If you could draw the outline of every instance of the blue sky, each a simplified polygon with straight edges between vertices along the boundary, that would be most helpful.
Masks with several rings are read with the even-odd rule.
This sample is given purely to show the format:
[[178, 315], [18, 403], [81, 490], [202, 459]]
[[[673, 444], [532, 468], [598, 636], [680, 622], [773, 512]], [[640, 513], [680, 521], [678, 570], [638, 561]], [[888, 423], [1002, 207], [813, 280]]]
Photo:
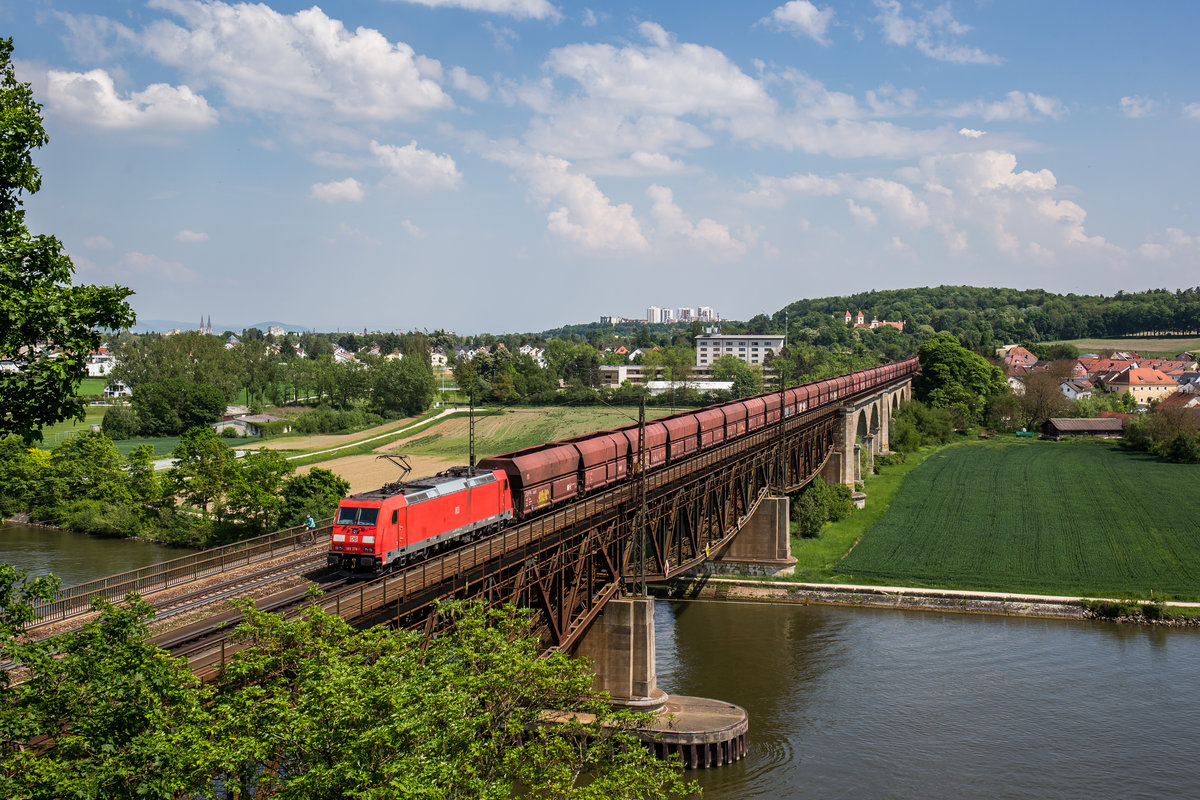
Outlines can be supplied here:
[[13, 37], [18, 71], [43, 103], [50, 144], [37, 153], [44, 189], [27, 202], [31, 227], [58, 235], [75, 260], [79, 280], [128, 285], [139, 317], [189, 320], [210, 314], [218, 325], [277, 319], [326, 329], [447, 327], [461, 332], [536, 330], [611, 314], [640, 317], [647, 307], [711, 306], [728, 319], [775, 311], [796, 298], [951, 282], [1094, 293], [1200, 285], [1200, 97], [1196, 3], [818, 1], [712, 3], [582, 4], [536, 0], [358, 0], [354, 2], [237, 4], [207, 0], [25, 0], [0, 6], [0, 29]]

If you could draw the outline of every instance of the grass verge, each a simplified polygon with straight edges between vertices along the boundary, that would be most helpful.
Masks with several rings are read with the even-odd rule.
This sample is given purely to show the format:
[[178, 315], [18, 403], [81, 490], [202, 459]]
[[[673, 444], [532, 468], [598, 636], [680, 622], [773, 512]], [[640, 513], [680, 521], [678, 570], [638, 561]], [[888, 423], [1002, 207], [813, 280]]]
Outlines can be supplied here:
[[835, 574], [838, 563], [879, 519], [891, 504], [908, 475], [929, 457], [944, 447], [929, 447], [908, 455], [904, 463], [883, 468], [879, 474], [867, 476], [864, 487], [867, 498], [865, 509], [857, 509], [840, 521], [826, 524], [816, 538], [795, 537], [793, 525], [792, 555], [797, 558], [796, 570], [788, 579], [800, 582], [853, 582], [852, 577]]

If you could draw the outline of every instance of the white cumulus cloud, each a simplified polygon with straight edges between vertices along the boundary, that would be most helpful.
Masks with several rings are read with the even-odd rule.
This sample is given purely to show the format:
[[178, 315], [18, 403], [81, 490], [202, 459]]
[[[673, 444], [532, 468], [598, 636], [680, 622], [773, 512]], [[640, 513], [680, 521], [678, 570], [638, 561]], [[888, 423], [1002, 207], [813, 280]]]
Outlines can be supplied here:
[[959, 135], [973, 139], [977, 139], [987, 134], [985, 131], [967, 128], [964, 127], [958, 131]]
[[152, 84], [142, 91], [121, 96], [116, 90], [113, 78], [105, 70], [97, 69], [84, 73], [50, 70], [47, 74], [47, 93], [50, 112], [85, 126], [117, 130], [151, 129], [160, 130], [179, 130], [205, 127], [217, 122], [217, 112], [207, 104], [207, 100], [187, 86], [174, 87], [166, 84]]
[[315, 183], [310, 188], [310, 197], [325, 203], [358, 202], [364, 198], [364, 191], [360, 182], [353, 178], [347, 178], [343, 180], [324, 183]]
[[1142, 96], [1135, 95], [1133, 96], [1125, 96], [1120, 99], [1120, 106], [1123, 114], [1128, 118], [1134, 119], [1148, 117], [1154, 114], [1157, 110], [1157, 103], [1153, 99]]
[[510, 16], [520, 19], [549, 19], [556, 20], [561, 18], [561, 13], [556, 6], [544, 0], [406, 0], [409, 2], [436, 8], [458, 8]]
[[879, 216], [874, 210], [867, 206], [860, 206], [851, 199], [847, 198], [846, 202], [847, 207], [855, 221], [861, 226], [865, 228], [872, 228], [879, 222]]
[[1192, 119], [1200, 119], [1200, 103], [1191, 103], [1183, 106], [1182, 113], [1185, 118]]
[[774, 9], [769, 16], [760, 20], [760, 24], [769, 24], [781, 30], [808, 37], [823, 45], [828, 45], [827, 30], [833, 20], [835, 13], [832, 7], [820, 9], [808, 0], [793, 0]]
[[413, 238], [424, 239], [427, 235], [425, 231], [409, 220], [405, 219], [400, 222], [401, 228]]
[[1023, 120], [1044, 117], [1059, 119], [1067, 114], [1066, 108], [1058, 98], [1045, 97], [1032, 92], [1009, 91], [1002, 99], [989, 101], [975, 100], [959, 104], [945, 112], [948, 116], [955, 117], [978, 116], [988, 121], [1007, 120]]
[[705, 218], [694, 224], [687, 219], [682, 210], [674, 201], [673, 192], [668, 188], [657, 184], [649, 187], [645, 192], [652, 202], [651, 213], [655, 220], [659, 232], [670, 237], [681, 238], [693, 248], [711, 257], [724, 258], [735, 258], [744, 255], [747, 249], [746, 243], [732, 236], [728, 227], [711, 219]]
[[414, 117], [429, 110], [449, 107], [452, 103], [439, 84], [443, 74], [438, 61], [416, 54], [409, 44], [390, 41], [377, 30], [361, 27], [351, 32], [316, 6], [287, 15], [262, 4], [211, 2], [192, 0], [151, 0], [149, 6], [173, 13], [181, 21], [177, 23], [164, 19], [153, 22], [139, 35], [144, 49], [160, 62], [180, 68], [194, 85], [219, 87], [226, 101], [235, 107], [287, 116], [330, 116], [342, 120], [385, 120]]
[[614, 204], [587, 175], [571, 171], [569, 162], [553, 156], [507, 151], [492, 154], [491, 158], [506, 164], [528, 183], [530, 199], [550, 209], [547, 215], [547, 230], [585, 250], [602, 251], [641, 251], [647, 249], [647, 242], [629, 204]]
[[420, 190], [443, 189], [452, 189], [458, 186], [462, 177], [452, 157], [446, 154], [437, 155], [431, 151], [418, 148], [415, 140], [406, 146], [385, 145], [373, 140], [370, 145], [370, 150], [379, 165], [384, 167], [397, 179], [406, 186]]
[[874, 0], [879, 13], [875, 19], [880, 25], [886, 41], [899, 46], [913, 46], [924, 55], [937, 60], [963, 64], [999, 64], [1003, 61], [997, 56], [976, 48], [957, 43], [956, 38], [970, 31], [971, 27], [957, 21], [951, 13], [949, 4], [945, 3], [932, 9], [920, 9], [919, 16], [906, 16], [899, 0]]
[[450, 83], [457, 90], [463, 92], [472, 98], [479, 101], [486, 100], [490, 93], [487, 82], [480, 77], [472, 75], [465, 69], [461, 67], [454, 67], [449, 70]]

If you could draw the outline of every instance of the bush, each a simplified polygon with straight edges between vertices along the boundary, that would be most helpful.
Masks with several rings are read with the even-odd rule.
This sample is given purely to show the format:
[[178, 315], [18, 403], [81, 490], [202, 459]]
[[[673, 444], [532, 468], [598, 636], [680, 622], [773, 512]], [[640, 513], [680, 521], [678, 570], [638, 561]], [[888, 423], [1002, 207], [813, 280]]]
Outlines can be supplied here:
[[68, 529], [108, 537], [126, 538], [138, 535], [141, 531], [141, 523], [135, 510], [127, 505], [110, 504], [94, 500], [78, 500], [69, 504], [62, 513], [58, 524]]
[[159, 512], [152, 536], [159, 543], [171, 546], [201, 548], [207, 545], [209, 529], [206, 523], [194, 516], [179, 513], [172, 509], [164, 509]]
[[384, 419], [377, 415], [355, 410], [343, 411], [335, 411], [326, 407], [320, 407], [300, 414], [293, 421], [293, 431], [308, 434], [343, 433], [350, 432], [381, 423]]
[[232, 426], [228, 426], [223, 428], [220, 435], [224, 438], [238, 438], [239, 434], [238, 430]]
[[1193, 464], [1200, 463], [1200, 443], [1195, 435], [1184, 432], [1180, 432], [1175, 436], [1167, 450], [1166, 455], [1168, 459], [1174, 462], [1186, 464]]
[[131, 408], [124, 406], [114, 406], [106, 411], [102, 420], [102, 431], [110, 439], [114, 441], [129, 439], [136, 434], [138, 429], [138, 420], [136, 412]]
[[826, 521], [839, 521], [851, 513], [853, 509], [852, 494], [849, 488], [840, 484], [828, 487], [819, 475], [805, 487], [792, 497], [791, 508], [791, 517], [797, 524], [799, 535], [806, 538], [816, 537]]
[[889, 432], [890, 445], [902, 453], [913, 452], [928, 444], [944, 444], [952, 438], [955, 428], [955, 418], [953, 410], [948, 408], [932, 408], [919, 401], [912, 401], [902, 406], [893, 416]]

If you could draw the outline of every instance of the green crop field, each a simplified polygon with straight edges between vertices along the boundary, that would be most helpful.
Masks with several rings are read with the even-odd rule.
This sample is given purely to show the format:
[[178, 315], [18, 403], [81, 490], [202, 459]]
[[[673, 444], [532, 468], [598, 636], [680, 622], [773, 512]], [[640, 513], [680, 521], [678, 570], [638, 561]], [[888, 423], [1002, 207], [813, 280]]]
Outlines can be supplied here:
[[1082, 353], [1106, 351], [1134, 351], [1145, 357], [1155, 357], [1170, 358], [1182, 352], [1194, 352], [1200, 348], [1200, 337], [1190, 336], [1178, 337], [1137, 337], [1080, 339], [1063, 341], [1076, 347]]
[[[539, 408], [512, 408], [496, 414], [478, 417], [476, 425], [476, 450], [481, 456], [509, 452], [601, 430], [636, 425], [638, 408], [616, 408], [600, 406], [576, 407], [551, 406]], [[469, 421], [460, 416], [439, 423], [427, 432], [415, 436], [403, 446], [406, 454], [446, 457], [459, 457], [468, 450]], [[648, 420], [672, 413], [668, 408], [653, 407], [645, 409]]]
[[837, 577], [864, 583], [1091, 596], [1194, 600], [1200, 598], [1200, 466], [1168, 464], [1110, 442], [1050, 442], [1001, 439], [953, 446], [931, 456], [909, 475], [890, 507], [836, 568]]

